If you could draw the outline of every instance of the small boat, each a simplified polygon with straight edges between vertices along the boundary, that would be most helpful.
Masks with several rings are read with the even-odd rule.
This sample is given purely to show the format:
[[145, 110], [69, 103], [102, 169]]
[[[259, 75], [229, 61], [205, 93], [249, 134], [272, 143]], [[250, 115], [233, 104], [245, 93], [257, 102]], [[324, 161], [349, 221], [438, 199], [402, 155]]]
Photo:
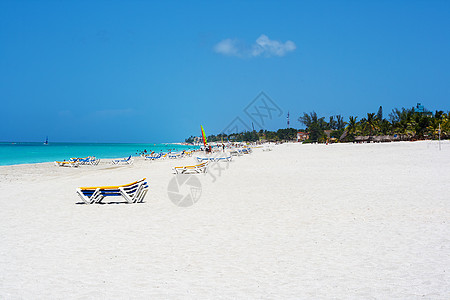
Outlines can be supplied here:
[[44, 145], [48, 145], [48, 137], [47, 135], [46, 140], [44, 143]]

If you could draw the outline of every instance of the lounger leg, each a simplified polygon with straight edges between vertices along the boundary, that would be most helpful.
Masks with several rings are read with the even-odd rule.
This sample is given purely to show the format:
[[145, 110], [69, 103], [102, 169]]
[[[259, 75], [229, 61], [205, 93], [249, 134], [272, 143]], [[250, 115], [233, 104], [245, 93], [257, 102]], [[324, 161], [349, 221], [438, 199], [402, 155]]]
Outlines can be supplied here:
[[87, 204], [90, 204], [90, 198], [85, 196], [82, 192], [81, 189], [80, 190], [78, 187], [76, 191], [79, 196], [83, 201], [84, 202]]
[[101, 192], [100, 194], [99, 189], [96, 189], [92, 195], [90, 196], [92, 197], [88, 197], [83, 194], [81, 189], [78, 188], [77, 191], [77, 193], [83, 201], [87, 204], [91, 204], [95, 202], [97, 202], [97, 198], [101, 197], [100, 199], [100, 202], [103, 197], [102, 198], [101, 196]]
[[143, 200], [147, 192], [148, 188], [145, 188], [143, 184], [142, 186], [141, 184], [139, 192], [136, 194], [134, 202], [136, 203], [140, 203], [144, 201]]
[[140, 203], [144, 201], [143, 200], [148, 190], [147, 188], [145, 189], [144, 189], [139, 198], [139, 199], [136, 201]]
[[119, 189], [122, 195], [128, 203], [132, 203], [135, 202], [137, 195], [138, 197], [143, 187], [143, 183], [140, 183], [135, 192], [131, 194], [128, 194], [123, 187], [120, 187]]

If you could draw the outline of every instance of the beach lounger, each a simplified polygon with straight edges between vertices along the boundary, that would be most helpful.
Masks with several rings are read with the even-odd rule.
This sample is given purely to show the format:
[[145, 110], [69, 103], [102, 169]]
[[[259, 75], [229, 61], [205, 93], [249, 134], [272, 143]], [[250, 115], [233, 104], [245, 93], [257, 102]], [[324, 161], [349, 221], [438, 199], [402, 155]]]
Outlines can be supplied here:
[[214, 157], [216, 156], [208, 157], [197, 157], [197, 161], [199, 162], [206, 161], [212, 161], [216, 162], [221, 161], [226, 161], [228, 162], [232, 160], [232, 158], [231, 153], [229, 156], [223, 157]]
[[96, 159], [95, 157], [91, 157], [89, 163], [91, 165], [98, 165], [100, 161], [100, 159]]
[[135, 203], [142, 202], [148, 190], [148, 185], [144, 178], [140, 180], [129, 184], [117, 186], [109, 186], [87, 187], [83, 187], [77, 188], [76, 192], [80, 197], [86, 204], [99, 203], [106, 197], [119, 196], [123, 197], [128, 203]]
[[98, 165], [98, 164], [100, 161], [100, 159], [97, 159], [93, 156], [87, 156], [89, 157], [81, 158], [71, 158], [70, 161], [77, 162], [81, 165]]
[[114, 160], [112, 160], [112, 164], [122, 164], [120, 163], [128, 164], [132, 164], [134, 160], [133, 160], [131, 155], [127, 158], [120, 159]]
[[202, 173], [206, 173], [207, 169], [208, 162], [204, 162], [197, 165], [191, 166], [189, 166], [173, 167], [174, 174], [191, 174]]
[[54, 162], [56, 166], [58, 166], [63, 167], [61, 166], [68, 167], [78, 167], [79, 163], [80, 162], [74, 161], [56, 161]]
[[162, 158], [163, 154], [161, 153], [160, 153], [156, 155], [155, 154], [153, 155], [149, 155], [143, 157], [147, 160], [156, 160]]
[[169, 153], [168, 155], [169, 159], [175, 159], [182, 158], [183, 156], [183, 154], [181, 153]]
[[230, 152], [231, 156], [241, 156], [244, 154], [237, 150], [234, 151], [232, 151]]
[[248, 154], [252, 153], [252, 149], [250, 148], [244, 148], [242, 149], [238, 149], [242, 152], [240, 153], [246, 154]]

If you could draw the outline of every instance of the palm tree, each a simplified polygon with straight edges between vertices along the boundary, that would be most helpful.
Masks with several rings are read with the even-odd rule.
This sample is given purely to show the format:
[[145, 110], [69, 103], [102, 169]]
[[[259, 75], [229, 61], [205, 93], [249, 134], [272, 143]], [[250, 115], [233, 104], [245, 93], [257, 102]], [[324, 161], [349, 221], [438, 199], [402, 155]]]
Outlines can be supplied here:
[[337, 126], [337, 122], [334, 120], [334, 116], [330, 116], [329, 118], [329, 122], [328, 122], [326, 130], [327, 129], [335, 130]]
[[348, 134], [352, 135], [356, 134], [357, 130], [357, 117], [350, 116], [349, 118], [348, 127], [347, 125], [346, 129], [348, 133]]
[[[344, 129], [339, 139], [340, 140], [344, 140], [348, 135], [350, 138], [352, 141], [357, 130], [357, 123], [356, 121], [357, 117], [350, 116], [349, 119], [349, 123], [347, 123], [343, 121], [341, 116], [339, 114], [337, 117], [339, 130], [340, 130]], [[348, 124], [347, 128], [344, 124]]]
[[345, 128], [346, 122], [344, 121], [342, 116], [340, 115], [336, 115], [336, 121], [337, 125], [336, 123], [337, 130], [340, 130]]
[[450, 114], [448, 111], [447, 114], [443, 114], [442, 118], [441, 131], [441, 137], [448, 137], [450, 134]]
[[379, 128], [380, 132], [384, 135], [387, 135], [391, 133], [392, 128], [391, 124], [388, 120], [384, 119], [380, 121], [379, 122]]
[[367, 119], [365, 125], [365, 129], [368, 130], [369, 134], [369, 136], [372, 136], [374, 131], [376, 128], [376, 121], [375, 114], [373, 113], [367, 113]]
[[308, 115], [307, 113], [304, 113], [302, 117], [299, 117], [298, 121], [302, 123], [306, 126], [310, 136], [310, 140], [314, 141], [318, 141], [321, 136], [323, 135], [323, 130], [327, 127], [327, 123], [324, 119], [324, 117], [318, 118], [317, 113], [313, 112]]
[[407, 109], [403, 108], [400, 110], [396, 108], [395, 107], [390, 115], [390, 119], [392, 124], [393, 130], [393, 132], [399, 134], [404, 138], [405, 135], [412, 135], [414, 131], [413, 129], [415, 125], [412, 118], [414, 113], [414, 109]]
[[439, 128], [441, 125], [441, 132], [442, 130], [442, 119], [438, 118], [432, 118], [434, 119], [430, 120], [430, 123], [426, 129], [427, 129], [427, 133], [431, 135], [433, 138], [437, 138], [439, 134]]

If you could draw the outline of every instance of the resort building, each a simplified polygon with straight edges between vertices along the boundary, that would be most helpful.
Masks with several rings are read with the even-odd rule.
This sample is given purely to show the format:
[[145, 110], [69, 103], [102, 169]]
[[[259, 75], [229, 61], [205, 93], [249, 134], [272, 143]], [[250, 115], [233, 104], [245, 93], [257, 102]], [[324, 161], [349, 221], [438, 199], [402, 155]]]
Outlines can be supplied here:
[[299, 131], [297, 134], [297, 142], [299, 142], [309, 139], [309, 134], [305, 132]]

